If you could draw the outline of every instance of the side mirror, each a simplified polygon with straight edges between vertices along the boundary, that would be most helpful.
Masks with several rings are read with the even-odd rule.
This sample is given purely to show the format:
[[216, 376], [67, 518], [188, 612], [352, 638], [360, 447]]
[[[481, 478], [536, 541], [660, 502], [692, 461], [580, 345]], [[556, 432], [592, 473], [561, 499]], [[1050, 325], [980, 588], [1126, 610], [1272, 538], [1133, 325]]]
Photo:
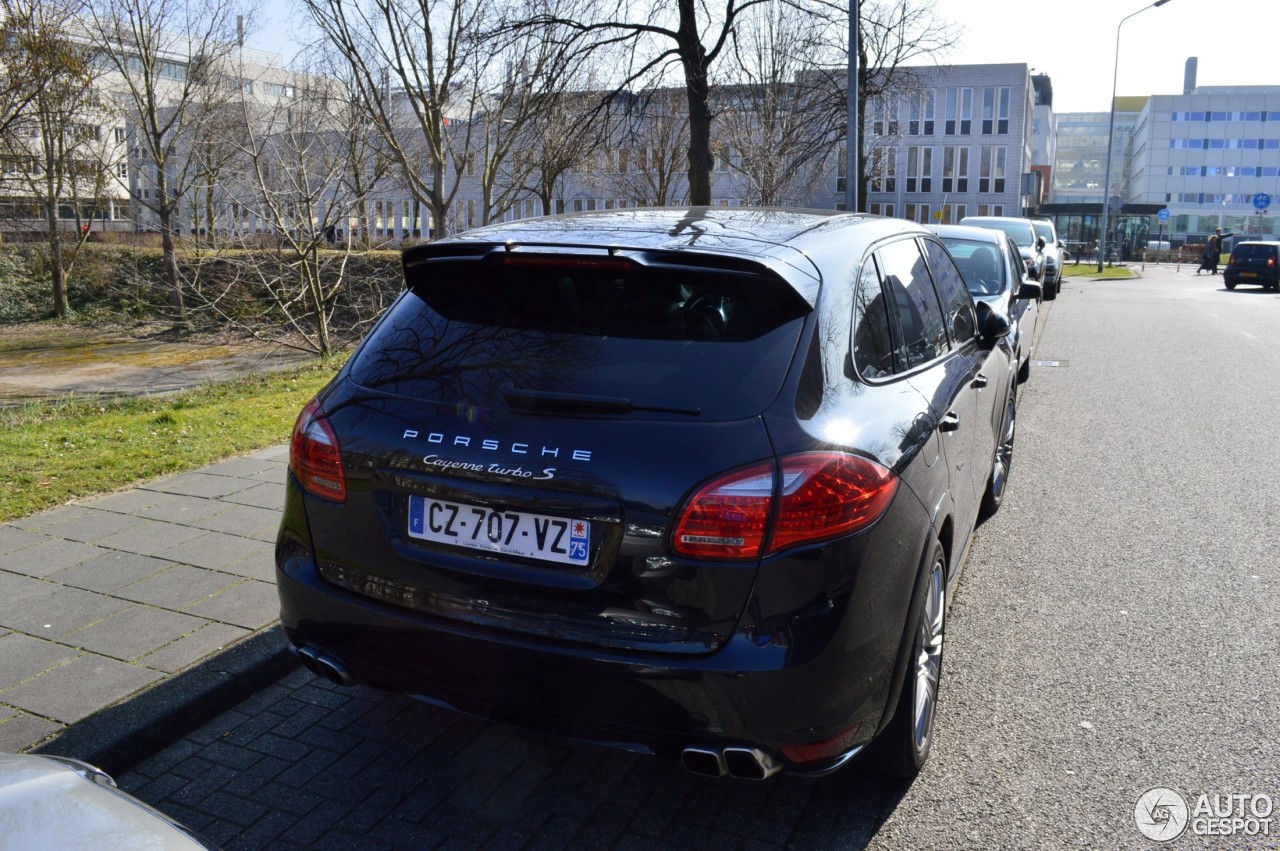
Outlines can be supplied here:
[[1046, 241], [1044, 237], [1038, 236], [1036, 242], [1036, 246], [1038, 251], [1043, 251], [1046, 245]]
[[979, 301], [975, 304], [978, 320], [979, 336], [985, 341], [991, 342], [1008, 336], [1012, 327], [1010, 319], [983, 301]]
[[1024, 281], [1017, 292], [1016, 298], [1022, 300], [1033, 300], [1038, 301], [1042, 300], [1043, 290], [1040, 284]]

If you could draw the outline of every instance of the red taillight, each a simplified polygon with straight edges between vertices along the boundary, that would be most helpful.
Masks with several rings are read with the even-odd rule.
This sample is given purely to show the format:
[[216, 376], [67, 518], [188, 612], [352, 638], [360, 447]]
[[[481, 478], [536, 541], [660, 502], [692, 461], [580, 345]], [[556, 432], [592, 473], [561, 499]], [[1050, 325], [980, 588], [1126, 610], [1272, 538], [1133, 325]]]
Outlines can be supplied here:
[[698, 558], [748, 560], [794, 546], [849, 534], [870, 524], [883, 514], [896, 491], [898, 479], [890, 471], [866, 459], [838, 452], [815, 452], [783, 457], [777, 510], [770, 526], [775, 491], [773, 464], [762, 464], [715, 479], [694, 494], [681, 512], [672, 537], [672, 548], [677, 554]]
[[784, 458], [782, 466], [782, 498], [769, 551], [773, 552], [800, 543], [843, 535], [868, 525], [883, 514], [896, 491], [898, 479], [888, 470], [864, 458], [840, 453], [818, 452]]
[[304, 490], [314, 495], [339, 502], [345, 501], [347, 495], [339, 444], [326, 413], [314, 398], [304, 408], [297, 419], [291, 440], [290, 465]]

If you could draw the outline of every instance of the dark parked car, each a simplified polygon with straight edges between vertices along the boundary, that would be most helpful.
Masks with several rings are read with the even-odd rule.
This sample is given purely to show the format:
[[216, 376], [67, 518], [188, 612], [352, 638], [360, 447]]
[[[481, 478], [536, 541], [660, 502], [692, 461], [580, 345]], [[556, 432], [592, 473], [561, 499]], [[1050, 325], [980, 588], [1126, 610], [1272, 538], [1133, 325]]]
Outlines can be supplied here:
[[1265, 289], [1280, 290], [1280, 242], [1270, 241], [1247, 241], [1236, 243], [1232, 250], [1227, 264], [1223, 272], [1223, 281], [1227, 289], [1232, 290], [1239, 284], [1243, 283], [1260, 285]]
[[404, 251], [405, 290], [333, 381], [303, 411], [294, 430], [286, 503], [276, 551], [283, 628], [304, 665], [334, 681], [397, 690], [462, 712], [646, 753], [677, 755], [695, 773], [762, 779], [782, 770], [813, 774], [832, 772], [875, 740], [881, 765], [900, 776], [916, 773], [929, 753], [942, 657], [946, 601], [980, 512], [1000, 506], [1014, 437], [1014, 370], [1003, 346], [1009, 321], [971, 297], [943, 244], [924, 228], [903, 220], [805, 211], [694, 208], [620, 211], [524, 221], [481, 229]]
[[[1046, 272], [1045, 239], [1036, 233], [1033, 221], [1026, 218], [998, 216], [967, 216], [962, 218], [959, 224], [968, 226], [988, 228], [999, 230], [1010, 236], [1018, 247], [1030, 276], [1036, 281], [1044, 281]], [[1057, 285], [1044, 288], [1043, 296], [1044, 300], [1054, 300], [1057, 296]]]
[[930, 227], [943, 241], [956, 261], [967, 286], [975, 301], [983, 301], [1008, 318], [1013, 326], [1013, 332], [1006, 338], [1018, 368], [1018, 379], [1023, 382], [1029, 377], [1042, 291], [1041, 285], [1030, 279], [1018, 249], [1010, 237], [999, 230], [959, 225], [940, 225]]

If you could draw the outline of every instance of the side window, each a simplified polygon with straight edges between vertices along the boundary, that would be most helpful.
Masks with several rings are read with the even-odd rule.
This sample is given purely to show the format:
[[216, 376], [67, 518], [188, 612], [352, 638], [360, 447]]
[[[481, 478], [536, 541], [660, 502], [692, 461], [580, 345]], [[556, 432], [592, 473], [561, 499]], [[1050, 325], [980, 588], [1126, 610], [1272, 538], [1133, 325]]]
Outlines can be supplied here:
[[1017, 277], [1017, 280], [1013, 282], [1015, 291], [1026, 276], [1027, 270], [1021, 254], [1016, 245], [1011, 239], [1006, 239], [1006, 250], [1011, 261]]
[[896, 371], [905, 371], [930, 361], [946, 353], [949, 349], [946, 326], [927, 264], [915, 239], [901, 239], [877, 249], [877, 260], [888, 305], [891, 329], [894, 333]]
[[889, 323], [888, 307], [874, 263], [870, 257], [863, 264], [858, 280], [854, 304], [853, 361], [860, 376], [870, 379], [883, 378], [894, 374], [894, 349]]
[[927, 239], [923, 242], [943, 309], [947, 327], [950, 331], [953, 343], [957, 346], [963, 345], [976, 335], [976, 316], [972, 297], [960, 273], [951, 257], [940, 243]]

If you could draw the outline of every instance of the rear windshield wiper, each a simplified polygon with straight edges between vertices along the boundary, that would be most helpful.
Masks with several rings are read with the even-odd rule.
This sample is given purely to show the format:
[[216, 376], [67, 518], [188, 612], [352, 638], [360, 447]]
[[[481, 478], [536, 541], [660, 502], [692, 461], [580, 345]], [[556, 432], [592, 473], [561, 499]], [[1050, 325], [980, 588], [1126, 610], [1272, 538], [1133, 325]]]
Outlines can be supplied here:
[[514, 409], [534, 413], [599, 414], [626, 414], [634, 412], [649, 412], [668, 413], [689, 416], [700, 416], [700, 409], [636, 404], [628, 398], [521, 389], [508, 386], [503, 391], [504, 400]]

